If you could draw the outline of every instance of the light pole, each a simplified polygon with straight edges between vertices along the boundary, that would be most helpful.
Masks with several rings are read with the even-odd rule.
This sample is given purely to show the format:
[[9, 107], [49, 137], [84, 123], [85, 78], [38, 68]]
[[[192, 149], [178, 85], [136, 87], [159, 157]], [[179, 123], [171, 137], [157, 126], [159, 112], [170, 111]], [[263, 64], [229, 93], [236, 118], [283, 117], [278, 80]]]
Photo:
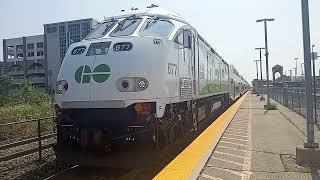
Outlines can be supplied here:
[[256, 64], [256, 75], [257, 79], [256, 77], [257, 81], [259, 79], [258, 68], [258, 64], [259, 60], [254, 60], [253, 62], [257, 63]]
[[268, 52], [268, 44], [267, 40], [268, 42], [267, 33], [267, 21], [274, 21], [273, 17], [272, 19], [268, 19], [264, 18], [266, 19], [260, 19], [256, 21], [257, 23], [260, 22], [264, 22], [265, 38], [265, 50], [266, 62], [266, 66], [267, 82], [267, 103], [270, 104], [270, 98], [269, 83], [269, 75], [268, 60], [269, 53]]
[[301, 63], [301, 75], [304, 76], [304, 72], [303, 67], [304, 67], [304, 63]]
[[294, 58], [295, 62], [296, 61], [295, 74], [295, 81], [297, 81], [297, 64], [298, 58]]
[[259, 50], [260, 60], [260, 92], [261, 94], [260, 101], [266, 100], [265, 99], [263, 96], [263, 88], [262, 81], [263, 83], [262, 76], [262, 50], [266, 49], [264, 48], [255, 48], [255, 50]]
[[313, 69], [313, 93], [314, 97], [313, 95], [314, 103], [314, 122], [317, 123], [317, 113], [316, 109], [317, 111], [316, 102], [316, 80], [315, 65], [315, 61], [318, 57], [317, 58], [317, 54], [318, 53], [314, 52], [314, 49], [315, 45], [312, 45], [312, 53]]
[[258, 77], [256, 77], [258, 85], [258, 89], [257, 96], [260, 96], [259, 90], [260, 92], [259, 88], [260, 88], [259, 78], [258, 69], [258, 64], [259, 60], [254, 60], [253, 62], [257, 63], [256, 64], [256, 74], [257, 72], [256, 76]]
[[[309, 5], [308, 0], [301, 0], [302, 17], [303, 39], [304, 62], [305, 83], [306, 89], [306, 94], [307, 116], [307, 143], [304, 144], [304, 148], [319, 148], [319, 144], [315, 143], [314, 140], [314, 129], [313, 112], [312, 89], [311, 68], [311, 59], [310, 36], [309, 15]], [[304, 162], [308, 161], [306, 157], [307, 153], [311, 153], [306, 150], [302, 148], [302, 149], [298, 147], [297, 150], [297, 160], [298, 164], [304, 163]]]

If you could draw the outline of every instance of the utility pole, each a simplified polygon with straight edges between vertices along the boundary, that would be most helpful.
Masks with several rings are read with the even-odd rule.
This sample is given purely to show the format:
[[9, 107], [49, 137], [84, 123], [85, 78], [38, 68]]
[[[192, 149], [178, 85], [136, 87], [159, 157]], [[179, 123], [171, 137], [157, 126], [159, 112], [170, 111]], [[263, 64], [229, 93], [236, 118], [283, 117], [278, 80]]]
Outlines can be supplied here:
[[296, 160], [297, 164], [302, 165], [308, 163], [308, 164], [320, 162], [320, 153], [319, 144], [315, 143], [314, 138], [314, 127], [313, 112], [312, 89], [311, 65], [311, 58], [310, 37], [309, 14], [309, 9], [308, 0], [301, 0], [302, 17], [303, 37], [304, 56], [305, 78], [306, 97], [307, 119], [307, 141], [302, 148], [302, 146], [298, 146], [296, 149]]
[[295, 74], [295, 81], [297, 81], [297, 62], [298, 58], [294, 58], [295, 62], [296, 61]]
[[266, 100], [265, 99], [263, 96], [263, 86], [262, 71], [262, 50], [266, 49], [264, 48], [256, 48], [254, 49], [259, 50], [260, 60], [260, 92], [261, 94], [260, 101]]
[[267, 104], [270, 104], [270, 97], [269, 82], [269, 75], [268, 60], [269, 53], [268, 52], [268, 44], [267, 29], [267, 21], [274, 21], [273, 17], [272, 19], [268, 19], [264, 18], [266, 19], [260, 19], [255, 22], [264, 22], [265, 38], [265, 50], [266, 62], [266, 66], [267, 82]]

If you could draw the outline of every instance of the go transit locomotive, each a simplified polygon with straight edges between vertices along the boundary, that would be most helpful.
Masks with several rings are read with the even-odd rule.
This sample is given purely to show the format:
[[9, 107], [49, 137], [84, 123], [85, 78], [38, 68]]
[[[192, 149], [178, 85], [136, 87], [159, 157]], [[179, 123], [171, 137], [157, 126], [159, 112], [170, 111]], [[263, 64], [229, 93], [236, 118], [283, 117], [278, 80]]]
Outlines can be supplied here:
[[57, 143], [55, 147], [57, 157], [61, 156], [67, 151], [77, 151], [94, 147], [100, 151], [112, 150], [112, 144], [114, 140], [133, 141], [138, 134], [150, 139], [151, 143], [156, 149], [173, 142], [177, 136], [197, 131], [200, 124], [204, 122], [207, 116], [226, 106], [243, 94], [248, 89], [249, 85], [233, 66], [229, 65], [190, 24], [177, 14], [160, 8], [156, 6], [151, 6], [144, 10], [122, 11], [119, 15], [107, 18], [103, 21], [83, 40], [70, 46], [63, 61], [57, 80], [55, 93], [57, 121]]

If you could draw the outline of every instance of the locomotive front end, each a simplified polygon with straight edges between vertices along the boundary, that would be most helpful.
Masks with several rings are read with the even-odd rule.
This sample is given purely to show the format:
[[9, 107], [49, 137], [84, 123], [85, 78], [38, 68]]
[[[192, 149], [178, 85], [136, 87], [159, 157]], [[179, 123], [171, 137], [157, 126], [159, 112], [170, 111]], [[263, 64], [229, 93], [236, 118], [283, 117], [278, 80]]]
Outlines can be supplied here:
[[84, 40], [70, 46], [63, 62], [58, 77], [56, 87], [56, 105], [58, 133], [57, 146], [59, 153], [65, 148], [84, 149], [90, 149], [94, 147], [100, 151], [105, 151], [116, 140], [132, 140], [135, 135], [144, 132], [152, 132], [153, 118], [163, 116], [165, 109], [165, 100], [179, 97], [179, 79], [168, 72], [168, 62], [174, 63], [175, 45], [169, 38], [176, 27], [169, 20], [145, 16], [130, 15], [125, 17], [112, 18], [103, 22]]

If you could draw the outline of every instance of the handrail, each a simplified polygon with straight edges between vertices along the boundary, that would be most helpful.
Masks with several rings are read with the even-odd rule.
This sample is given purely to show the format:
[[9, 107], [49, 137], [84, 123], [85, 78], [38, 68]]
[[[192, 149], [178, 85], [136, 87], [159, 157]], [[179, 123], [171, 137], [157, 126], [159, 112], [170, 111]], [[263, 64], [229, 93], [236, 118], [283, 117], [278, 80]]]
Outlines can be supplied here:
[[[32, 143], [35, 142], [36, 142], [40, 139], [37, 137], [33, 138], [32, 138], [19, 141], [15, 142], [2, 145], [0, 145], [0, 150], [4, 150], [18, 146], [19, 146]], [[41, 140], [45, 140], [53, 137], [57, 134], [55, 133], [51, 133], [53, 134], [49, 134], [47, 135], [41, 136]]]
[[39, 121], [51, 119], [55, 118], [55, 116], [51, 116], [49, 117], [34, 119], [32, 119], [23, 121], [19, 121], [10, 123], [6, 123], [0, 124], [0, 127], [14, 125], [19, 124], [23, 124], [25, 123], [38, 121], [41, 120]]

